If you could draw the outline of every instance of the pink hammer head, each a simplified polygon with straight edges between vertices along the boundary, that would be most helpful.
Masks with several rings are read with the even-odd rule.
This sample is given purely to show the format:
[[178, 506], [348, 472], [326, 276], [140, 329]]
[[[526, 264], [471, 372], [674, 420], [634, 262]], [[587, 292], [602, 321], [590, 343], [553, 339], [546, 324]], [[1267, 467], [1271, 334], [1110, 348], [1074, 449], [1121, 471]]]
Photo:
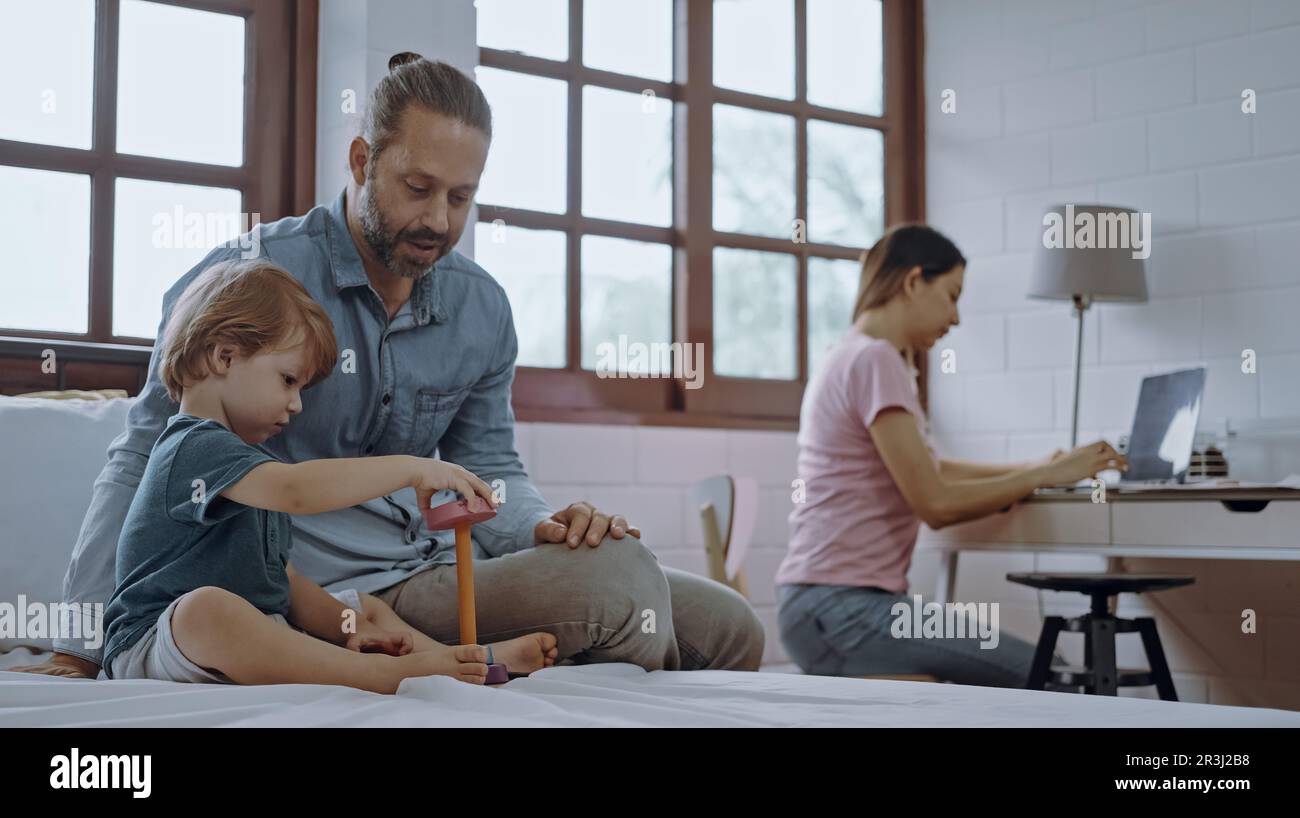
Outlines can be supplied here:
[[428, 529], [432, 531], [451, 529], [462, 524], [475, 524], [495, 517], [497, 512], [481, 497], [475, 496], [469, 499], [465, 499], [422, 510]]

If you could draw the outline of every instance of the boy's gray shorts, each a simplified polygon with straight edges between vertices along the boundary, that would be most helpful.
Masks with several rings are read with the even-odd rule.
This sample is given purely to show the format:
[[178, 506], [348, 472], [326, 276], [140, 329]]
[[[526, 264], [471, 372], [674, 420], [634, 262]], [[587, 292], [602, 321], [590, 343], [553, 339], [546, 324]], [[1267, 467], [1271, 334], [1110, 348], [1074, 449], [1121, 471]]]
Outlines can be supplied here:
[[[171, 627], [172, 612], [183, 596], [171, 602], [158, 619], [137, 641], [114, 657], [111, 667], [113, 679], [150, 679], [183, 682], [233, 684], [233, 681], [218, 671], [205, 669], [191, 662], [180, 650], [174, 640]], [[331, 595], [359, 613], [363, 613], [360, 597], [355, 589], [346, 589]], [[275, 613], [266, 616], [289, 627], [293, 627], [282, 614]]]

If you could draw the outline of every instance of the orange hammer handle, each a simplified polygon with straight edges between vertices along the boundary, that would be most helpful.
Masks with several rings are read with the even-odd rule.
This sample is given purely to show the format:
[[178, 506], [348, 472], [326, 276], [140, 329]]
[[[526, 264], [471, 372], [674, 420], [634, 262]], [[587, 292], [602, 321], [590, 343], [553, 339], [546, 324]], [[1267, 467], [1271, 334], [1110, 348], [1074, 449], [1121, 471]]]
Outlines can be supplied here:
[[475, 602], [471, 545], [470, 524], [466, 523], [455, 526], [460, 636], [460, 645], [477, 644]]

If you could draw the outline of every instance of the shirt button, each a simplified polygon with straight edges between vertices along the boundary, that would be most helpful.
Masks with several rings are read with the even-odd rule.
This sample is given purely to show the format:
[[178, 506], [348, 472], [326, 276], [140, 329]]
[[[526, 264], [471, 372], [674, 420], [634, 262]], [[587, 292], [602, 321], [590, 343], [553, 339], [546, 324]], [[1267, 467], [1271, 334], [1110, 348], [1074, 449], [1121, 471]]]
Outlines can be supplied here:
[[391, 400], [391, 394], [387, 393], [382, 396], [382, 403], [385, 405], [389, 404]]

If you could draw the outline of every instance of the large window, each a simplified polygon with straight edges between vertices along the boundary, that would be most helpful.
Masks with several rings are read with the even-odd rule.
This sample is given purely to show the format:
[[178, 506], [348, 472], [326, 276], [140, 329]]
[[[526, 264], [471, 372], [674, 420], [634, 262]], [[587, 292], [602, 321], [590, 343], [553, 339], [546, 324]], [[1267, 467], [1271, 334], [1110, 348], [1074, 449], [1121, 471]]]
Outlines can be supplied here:
[[6, 4], [3, 29], [11, 35], [0, 53], [0, 224], [0, 336], [139, 345], [146, 356], [157, 330], [164, 291], [214, 246], [262, 223], [311, 207], [314, 157], [314, 110], [302, 109], [315, 95], [315, 1], [259, 2], [252, 0], [46, 0]]
[[510, 294], [520, 341], [515, 404], [525, 419], [637, 418], [654, 422], [714, 423], [743, 419], [782, 424], [796, 418], [803, 388], [827, 346], [847, 329], [858, 277], [858, 256], [890, 223], [921, 218], [918, 4], [905, 0], [477, 0], [480, 83], [494, 109], [494, 140], [478, 198], [475, 256]]

